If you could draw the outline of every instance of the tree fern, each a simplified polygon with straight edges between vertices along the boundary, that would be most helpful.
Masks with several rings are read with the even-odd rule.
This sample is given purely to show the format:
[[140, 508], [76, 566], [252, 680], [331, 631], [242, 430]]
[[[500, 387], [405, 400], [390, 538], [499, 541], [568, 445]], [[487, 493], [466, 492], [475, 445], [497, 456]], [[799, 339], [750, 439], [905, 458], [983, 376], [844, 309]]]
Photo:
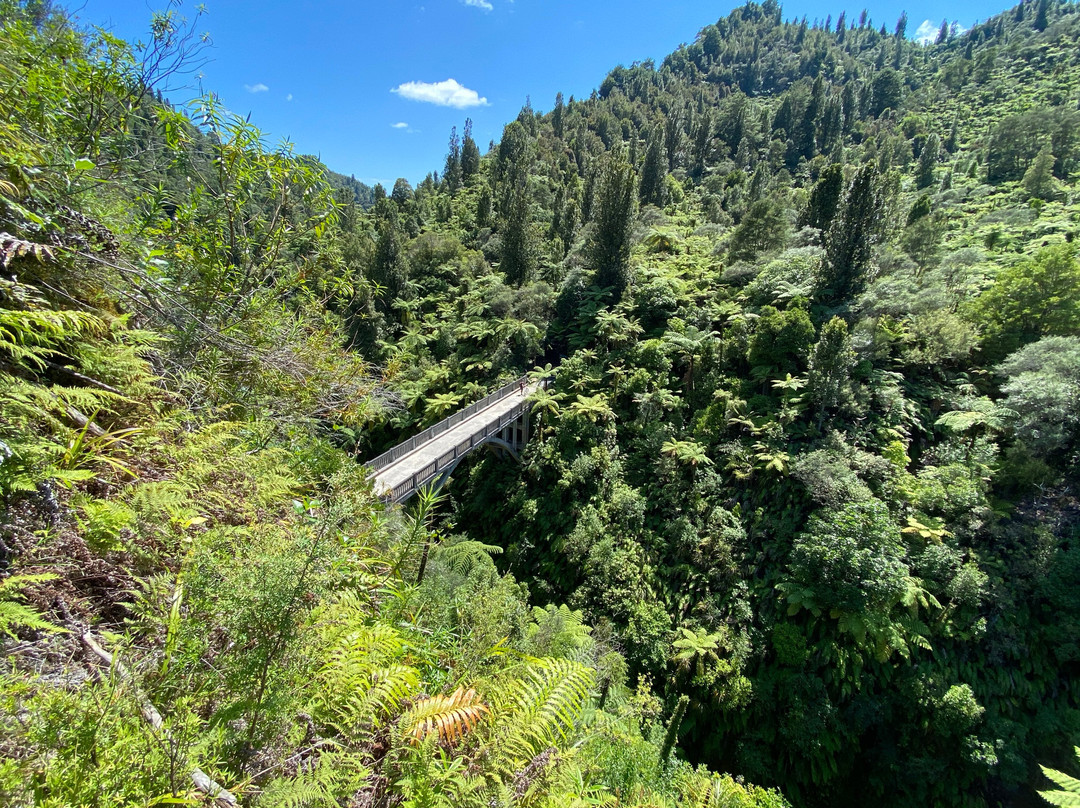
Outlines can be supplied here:
[[659, 756], [659, 762], [661, 770], [666, 767], [678, 738], [679, 729], [684, 718], [689, 701], [689, 697], [683, 693], [678, 701], [667, 728]]
[[490, 560], [490, 556], [503, 553], [503, 548], [474, 540], [461, 540], [450, 543], [440, 544], [434, 552], [438, 557], [442, 559], [451, 570], [463, 575], [467, 575], [478, 565]]
[[545, 608], [537, 606], [532, 609], [533, 621], [526, 630], [526, 638], [531, 646], [527, 650], [531, 653], [547, 656], [571, 658], [583, 662], [588, 662], [588, 653], [596, 645], [590, 636], [593, 629], [584, 623], [584, 613], [579, 610], [571, 610], [564, 604], [557, 607], [550, 604]]
[[[1060, 790], [1050, 791], [1039, 791], [1040, 795], [1050, 804], [1064, 808], [1080, 808], [1080, 781], [1062, 772], [1041, 766], [1040, 767], [1044, 775], [1058, 785]], [[1080, 761], [1080, 747], [1076, 747], [1075, 751], [1078, 761]]]

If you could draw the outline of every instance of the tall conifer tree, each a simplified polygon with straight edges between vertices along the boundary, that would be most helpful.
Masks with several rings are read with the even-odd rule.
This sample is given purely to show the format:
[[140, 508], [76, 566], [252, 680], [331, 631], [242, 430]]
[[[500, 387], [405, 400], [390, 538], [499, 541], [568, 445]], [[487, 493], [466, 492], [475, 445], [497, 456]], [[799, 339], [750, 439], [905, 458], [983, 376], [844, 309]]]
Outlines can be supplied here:
[[596, 273], [596, 283], [602, 288], [608, 289], [615, 300], [621, 298], [630, 281], [630, 242], [634, 202], [634, 171], [619, 155], [610, 155], [604, 160], [598, 176], [593, 218], [595, 227], [588, 249], [589, 260]]

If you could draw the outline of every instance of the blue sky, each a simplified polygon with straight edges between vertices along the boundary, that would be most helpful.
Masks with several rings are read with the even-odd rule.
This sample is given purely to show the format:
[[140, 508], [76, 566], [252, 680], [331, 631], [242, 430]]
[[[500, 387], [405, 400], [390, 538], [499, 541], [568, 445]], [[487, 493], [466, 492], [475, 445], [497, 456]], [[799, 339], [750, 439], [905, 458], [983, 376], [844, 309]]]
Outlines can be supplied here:
[[[250, 116], [273, 144], [288, 137], [300, 153], [317, 154], [329, 167], [371, 183], [381, 181], [389, 188], [398, 175], [417, 183], [428, 171], [441, 170], [452, 125], [460, 132], [467, 116], [474, 121], [474, 136], [483, 152], [530, 96], [534, 109], [549, 110], [557, 92], [586, 98], [613, 66], [651, 58], [657, 61], [736, 5], [699, 2], [557, 0], [203, 0], [206, 11], [197, 25], [213, 39], [200, 74], [203, 89], [218, 93], [231, 111]], [[944, 5], [926, 0], [892, 0], [865, 6], [875, 24], [892, 28], [903, 9], [909, 14], [909, 36], [927, 19], [934, 34], [944, 16], [966, 27], [1001, 10], [966, 0]], [[165, 0], [76, 0], [77, 16], [84, 25], [99, 25], [128, 40], [146, 39], [152, 11], [165, 7]], [[845, 6], [831, 7], [828, 0], [800, 0], [783, 4], [785, 18], [838, 16]], [[186, 102], [198, 94], [195, 84], [169, 93], [174, 103]], [[184, 0], [178, 11], [190, 18], [196, 16], [196, 2]], [[863, 9], [861, 5], [847, 9], [849, 20]]]

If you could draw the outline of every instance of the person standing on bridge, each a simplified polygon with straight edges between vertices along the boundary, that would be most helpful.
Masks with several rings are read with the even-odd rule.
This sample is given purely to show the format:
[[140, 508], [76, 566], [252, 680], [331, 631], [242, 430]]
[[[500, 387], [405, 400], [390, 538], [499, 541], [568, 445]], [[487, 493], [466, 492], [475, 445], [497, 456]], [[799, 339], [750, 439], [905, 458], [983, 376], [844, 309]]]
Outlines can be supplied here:
[[524, 379], [519, 382], [519, 387], [520, 393], [523, 397], [525, 395], [526, 383]]

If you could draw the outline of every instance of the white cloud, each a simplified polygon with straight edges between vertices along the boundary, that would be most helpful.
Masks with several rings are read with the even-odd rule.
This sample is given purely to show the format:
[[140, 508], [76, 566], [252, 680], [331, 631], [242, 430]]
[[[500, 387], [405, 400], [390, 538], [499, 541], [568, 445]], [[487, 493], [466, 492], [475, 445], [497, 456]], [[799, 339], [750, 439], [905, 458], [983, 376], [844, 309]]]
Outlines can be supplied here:
[[290, 93], [286, 95], [286, 100], [287, 102], [291, 102], [294, 98], [293, 94]]
[[930, 44], [936, 41], [940, 25], [928, 19], [921, 23], [915, 32], [914, 36], [914, 40], [922, 45]]
[[443, 81], [434, 83], [420, 82], [406, 82], [390, 90], [406, 99], [461, 109], [478, 106], [486, 106], [490, 103], [475, 91], [467, 88], [458, 83], [455, 79], [451, 78]]
[[409, 125], [405, 122], [398, 122], [390, 125], [391, 127], [397, 129], [407, 129]]
[[468, 6], [482, 9], [486, 12], [493, 10], [493, 5], [487, 0], [462, 0], [463, 3]]
[[260, 93], [266, 92], [270, 89], [268, 86], [262, 83], [258, 83], [253, 85], [249, 85], [245, 84], [244, 88], [247, 92], [255, 94]]

